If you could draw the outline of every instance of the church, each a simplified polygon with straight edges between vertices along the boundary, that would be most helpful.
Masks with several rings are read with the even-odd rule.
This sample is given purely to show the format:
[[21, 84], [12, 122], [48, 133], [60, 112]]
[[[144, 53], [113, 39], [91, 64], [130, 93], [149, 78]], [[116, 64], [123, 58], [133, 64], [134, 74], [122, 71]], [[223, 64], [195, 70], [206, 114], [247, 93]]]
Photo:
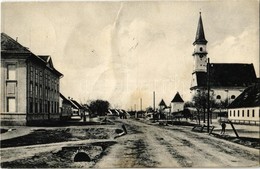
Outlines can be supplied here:
[[209, 80], [210, 92], [211, 96], [218, 101], [225, 101], [229, 104], [249, 86], [255, 83], [257, 79], [253, 64], [229, 63], [208, 63], [207, 52], [207, 41], [205, 37], [201, 13], [200, 13], [197, 30], [194, 43], [193, 44], [194, 48], [193, 57], [193, 67], [191, 87], [190, 89], [192, 94], [193, 95], [204, 90], [207, 90], [208, 78], [209, 76]]

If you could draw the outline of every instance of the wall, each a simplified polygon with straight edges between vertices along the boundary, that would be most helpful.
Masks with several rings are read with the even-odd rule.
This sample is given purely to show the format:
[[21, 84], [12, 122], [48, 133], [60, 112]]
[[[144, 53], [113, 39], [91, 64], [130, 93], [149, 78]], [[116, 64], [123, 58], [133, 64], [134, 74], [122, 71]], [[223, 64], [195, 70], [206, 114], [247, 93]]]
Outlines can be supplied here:
[[[238, 120], [255, 121], [259, 121], [260, 117], [260, 107], [251, 107], [247, 108], [238, 108], [228, 109], [228, 119], [231, 120]], [[253, 110], [254, 112], [254, 118], [253, 115]], [[243, 110], [244, 112], [244, 117], [243, 114]], [[249, 115], [248, 117], [248, 113], [249, 111]]]
[[180, 102], [175, 102], [177, 103], [171, 103], [171, 112], [176, 112], [183, 111], [184, 107], [184, 103]]

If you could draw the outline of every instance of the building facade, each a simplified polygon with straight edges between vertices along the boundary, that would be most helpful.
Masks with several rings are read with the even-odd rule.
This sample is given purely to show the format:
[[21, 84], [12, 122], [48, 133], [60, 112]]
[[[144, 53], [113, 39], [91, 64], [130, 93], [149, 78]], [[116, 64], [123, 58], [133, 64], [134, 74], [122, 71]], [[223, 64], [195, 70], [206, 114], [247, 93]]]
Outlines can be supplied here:
[[228, 110], [228, 119], [234, 122], [243, 123], [255, 123], [259, 124], [260, 120], [260, 83], [258, 83], [251, 86], [244, 90], [244, 92], [242, 93], [229, 105]]
[[47, 121], [59, 120], [59, 80], [63, 75], [58, 71], [54, 67], [50, 56], [37, 56], [9, 36], [1, 32], [1, 106], [0, 110], [1, 114], [1, 121], [4, 123], [10, 123], [29, 124]]
[[228, 104], [229, 104], [249, 86], [256, 82], [256, 75], [253, 64], [228, 63], [208, 63], [208, 57], [207, 44], [208, 42], [205, 37], [202, 19], [201, 14], [200, 14], [195, 40], [193, 44], [194, 45], [193, 60], [194, 60], [193, 64], [192, 81], [190, 90], [193, 96], [199, 92], [207, 90], [208, 85], [210, 86], [211, 96], [218, 101], [223, 101], [227, 100]]
[[176, 113], [182, 111], [183, 111], [184, 107], [184, 102], [179, 93], [178, 91], [172, 100], [171, 103], [171, 112]]

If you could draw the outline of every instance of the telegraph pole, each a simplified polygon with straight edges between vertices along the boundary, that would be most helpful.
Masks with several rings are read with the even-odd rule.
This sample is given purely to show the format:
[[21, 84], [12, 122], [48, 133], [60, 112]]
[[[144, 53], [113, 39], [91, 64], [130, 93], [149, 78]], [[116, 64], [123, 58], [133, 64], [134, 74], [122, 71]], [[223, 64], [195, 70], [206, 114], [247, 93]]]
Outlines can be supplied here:
[[210, 118], [210, 60], [208, 57], [207, 70], [207, 93], [208, 91], [207, 98], [207, 131], [209, 134], [210, 129], [209, 131], [209, 127], [210, 123], [209, 124]]

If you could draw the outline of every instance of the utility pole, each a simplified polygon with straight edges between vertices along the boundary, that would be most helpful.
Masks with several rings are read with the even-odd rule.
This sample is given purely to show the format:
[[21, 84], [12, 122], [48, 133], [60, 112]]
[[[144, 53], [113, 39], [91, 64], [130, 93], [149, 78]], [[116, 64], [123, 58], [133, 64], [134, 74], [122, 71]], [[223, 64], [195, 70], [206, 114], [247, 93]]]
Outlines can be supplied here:
[[207, 93], [208, 91], [207, 98], [207, 130], [208, 134], [210, 132], [209, 128], [210, 122], [209, 124], [210, 118], [210, 60], [208, 57], [207, 70]]
[[142, 111], [142, 98], [140, 98], [140, 111]]
[[153, 109], [155, 112], [155, 91], [153, 91]]

